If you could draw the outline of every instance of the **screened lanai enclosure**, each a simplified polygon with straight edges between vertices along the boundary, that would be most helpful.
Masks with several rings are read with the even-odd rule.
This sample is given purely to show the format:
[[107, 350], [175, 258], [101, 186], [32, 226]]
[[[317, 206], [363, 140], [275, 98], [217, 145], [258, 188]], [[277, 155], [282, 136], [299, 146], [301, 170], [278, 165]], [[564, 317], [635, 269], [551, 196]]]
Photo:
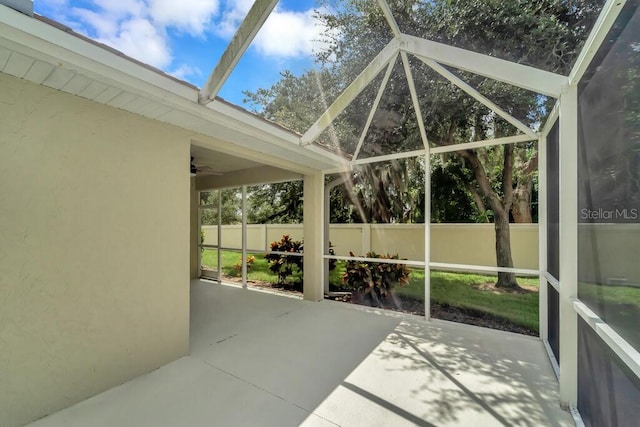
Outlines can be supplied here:
[[[640, 139], [638, 72], [640, 64], [640, 13], [637, 1], [519, 2], [428, 2], [383, 0], [369, 1], [320, 2], [309, 22], [314, 55], [302, 69], [295, 62], [282, 64], [281, 79], [271, 87], [245, 92], [247, 105], [258, 114], [297, 133], [299, 145], [313, 151], [333, 153], [334, 167], [304, 184], [305, 224], [298, 231], [305, 239], [305, 278], [321, 275], [322, 280], [305, 281], [305, 298], [315, 300], [331, 295], [329, 263], [385, 265], [424, 272], [423, 295], [412, 295], [424, 304], [424, 316], [429, 320], [433, 271], [452, 271], [495, 275], [496, 286], [509, 288], [527, 276], [539, 279], [539, 335], [558, 374], [562, 403], [579, 411], [586, 425], [635, 425], [640, 404], [640, 274], [635, 259], [639, 246], [640, 196], [638, 146]], [[228, 91], [223, 84], [242, 67], [234, 67], [267, 37], [278, 1], [256, 1], [200, 95], [203, 104]], [[288, 255], [255, 242], [247, 243], [247, 186], [237, 189], [242, 205], [237, 248], [245, 261], [247, 252], [264, 251], [273, 255]], [[521, 252], [517, 243], [520, 224], [538, 222], [537, 235]], [[204, 179], [199, 188], [223, 201], [212, 179]], [[465, 223], [491, 223], [483, 234], [464, 231]], [[216, 240], [202, 247], [222, 253], [222, 229], [218, 227]], [[401, 233], [389, 231], [398, 223], [412, 224]], [[220, 219], [221, 207], [204, 203], [203, 209], [212, 209]], [[247, 264], [242, 262], [242, 279], [246, 286]], [[374, 253], [400, 256], [381, 259]], [[465, 256], [467, 252], [489, 256]]]
[[[198, 1], [218, 14], [215, 29], [203, 29], [203, 39], [227, 37], [209, 76], [196, 84], [177, 78], [187, 70], [159, 70], [110, 46], [104, 17], [118, 16], [122, 44], [136, 38], [129, 30], [197, 42], [177, 26], [168, 2], [41, 1], [46, 16], [37, 14], [30, 0], [0, 0], [0, 425], [18, 426], [35, 421], [41, 425], [159, 424], [298, 425], [408, 424], [413, 425], [566, 425], [572, 422], [589, 426], [637, 426], [640, 409], [640, 85], [640, 0], [313, 0]], [[220, 285], [225, 262], [239, 287], [246, 287], [267, 255], [280, 282], [303, 280], [297, 301]], [[483, 310], [494, 318], [519, 317], [534, 338], [441, 321], [448, 307]], [[213, 13], [188, 25], [214, 26]], [[216, 56], [199, 45], [198, 56]]]

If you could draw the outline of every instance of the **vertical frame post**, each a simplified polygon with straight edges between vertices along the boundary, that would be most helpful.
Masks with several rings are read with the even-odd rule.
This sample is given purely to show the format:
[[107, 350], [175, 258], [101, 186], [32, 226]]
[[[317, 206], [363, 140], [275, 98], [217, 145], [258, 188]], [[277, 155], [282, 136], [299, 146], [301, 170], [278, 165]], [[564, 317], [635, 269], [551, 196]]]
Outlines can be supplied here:
[[221, 220], [222, 204], [221, 200], [222, 194], [222, 190], [218, 188], [218, 193], [217, 216], [217, 267], [217, 280], [220, 285], [222, 282], [222, 272], [221, 274], [222, 266], [222, 258], [221, 254], [222, 240], [222, 218]]
[[424, 223], [425, 267], [425, 281], [424, 285], [425, 309], [425, 319], [430, 321], [430, 293], [430, 272], [431, 274], [430, 263], [431, 256], [430, 253], [430, 238], [431, 208], [431, 171], [430, 167], [431, 161], [431, 156], [429, 146], [427, 146], [424, 161], [424, 165], [425, 169], [424, 174], [425, 189], [424, 214]]
[[548, 341], [548, 287], [546, 279], [547, 263], [547, 238], [548, 234], [547, 215], [547, 136], [541, 136], [538, 140], [538, 217], [539, 265], [540, 274], [539, 275], [539, 336], [542, 341]]
[[202, 243], [203, 243], [201, 238], [202, 234], [202, 224], [201, 217], [202, 217], [200, 205], [201, 205], [201, 192], [197, 190], [197, 214], [198, 240], [197, 251], [198, 249], [197, 278], [202, 277], [201, 272], [202, 274], [202, 262], [203, 250]]
[[247, 188], [245, 184], [242, 187], [242, 257], [241, 261], [242, 269], [242, 287], [246, 289], [247, 287]]
[[560, 394], [561, 404], [566, 408], [577, 405], [577, 347], [577, 314], [573, 306], [573, 301], [577, 298], [578, 284], [578, 178], [578, 104], [577, 85], [573, 85], [566, 88], [560, 98], [559, 178], [560, 199], [559, 206], [559, 241], [560, 275], [561, 279], [559, 311], [560, 323]]

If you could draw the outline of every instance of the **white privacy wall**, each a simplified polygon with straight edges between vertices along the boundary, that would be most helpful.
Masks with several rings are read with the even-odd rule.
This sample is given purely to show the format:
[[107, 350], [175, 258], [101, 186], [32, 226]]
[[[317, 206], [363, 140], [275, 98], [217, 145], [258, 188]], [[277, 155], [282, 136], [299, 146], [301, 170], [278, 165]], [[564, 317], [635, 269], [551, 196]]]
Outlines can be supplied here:
[[[348, 256], [351, 251], [357, 256], [363, 256], [369, 251], [381, 253], [399, 254], [401, 258], [420, 261], [424, 259], [424, 233], [423, 224], [333, 224], [330, 227], [330, 240], [337, 255]], [[431, 224], [431, 262], [484, 266], [496, 266], [495, 249], [495, 233], [493, 224]], [[511, 245], [515, 268], [538, 270], [538, 224], [511, 224]], [[267, 225], [247, 225], [247, 249], [260, 251], [268, 250], [271, 242], [278, 240], [286, 234], [297, 240], [303, 239], [302, 224], [269, 224]], [[223, 225], [222, 230], [222, 247], [227, 248], [241, 249], [241, 225]], [[217, 245], [217, 226], [203, 226], [206, 245]]]

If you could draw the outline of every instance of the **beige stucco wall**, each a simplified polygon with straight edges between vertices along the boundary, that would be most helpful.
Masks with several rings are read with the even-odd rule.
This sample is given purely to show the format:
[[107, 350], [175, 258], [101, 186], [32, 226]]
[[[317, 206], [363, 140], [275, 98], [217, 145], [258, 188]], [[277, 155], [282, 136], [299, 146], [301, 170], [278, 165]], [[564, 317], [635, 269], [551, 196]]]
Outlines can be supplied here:
[[[351, 252], [358, 256], [363, 256], [371, 250], [380, 254], [399, 254], [402, 259], [424, 260], [424, 226], [419, 224], [333, 224], [330, 227], [330, 240], [337, 255], [347, 256]], [[431, 224], [431, 262], [483, 266], [496, 266], [495, 247], [495, 233], [493, 224]], [[516, 268], [538, 270], [538, 224], [510, 224], [512, 257]], [[267, 224], [269, 225], [248, 225], [248, 249], [266, 250], [270, 242], [280, 239], [283, 234], [289, 234], [295, 239], [302, 239], [302, 225]], [[237, 225], [223, 226], [222, 237], [222, 247], [241, 249], [241, 227]], [[204, 226], [205, 238], [208, 243], [213, 245], [217, 244], [217, 227]]]
[[189, 153], [189, 139], [183, 130], [0, 74], [0, 426], [22, 425], [188, 354], [189, 302], [189, 176], [186, 166]]

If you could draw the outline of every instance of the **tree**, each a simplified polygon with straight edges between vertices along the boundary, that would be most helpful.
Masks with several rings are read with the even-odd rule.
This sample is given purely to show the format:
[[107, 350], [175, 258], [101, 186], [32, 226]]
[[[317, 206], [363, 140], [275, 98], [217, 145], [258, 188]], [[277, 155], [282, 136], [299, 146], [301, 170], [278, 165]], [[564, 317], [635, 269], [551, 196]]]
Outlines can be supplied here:
[[248, 222], [256, 224], [283, 223], [301, 223], [303, 219], [303, 204], [300, 196], [303, 192], [303, 181], [291, 181], [282, 183], [266, 184], [250, 188], [248, 191]]
[[[221, 224], [237, 224], [242, 221], [241, 214], [242, 212], [241, 207], [242, 200], [238, 189], [225, 189], [221, 191]], [[201, 225], [218, 225], [217, 213], [218, 199], [218, 190], [213, 191], [202, 192], [200, 196], [200, 205], [206, 205], [212, 207], [201, 211]]]
[[[427, 2], [411, 0], [389, 1], [402, 32], [564, 74], [568, 73], [601, 6], [598, 0], [551, 0], [506, 2], [499, 0], [435, 0]], [[317, 90], [318, 77], [340, 89], [346, 86], [382, 48], [391, 37], [385, 18], [373, 1], [348, 0], [343, 2], [321, 1], [318, 17], [329, 30], [326, 35], [332, 40], [316, 57], [323, 70], [320, 74], [305, 74], [299, 78], [286, 73], [280, 83], [268, 90], [248, 95], [252, 102], [262, 106], [262, 114], [273, 120], [286, 119], [305, 130], [326, 106], [313, 100], [326, 91], [335, 96], [337, 89]], [[496, 235], [496, 254], [499, 267], [512, 267], [509, 228], [510, 216], [522, 221], [532, 218], [530, 204], [537, 163], [536, 144], [516, 147], [509, 145], [478, 150], [461, 150], [454, 153], [456, 162], [443, 162], [442, 167], [452, 167], [442, 178], [455, 174], [475, 203], [477, 219], [493, 217]], [[423, 95], [419, 100], [429, 142], [441, 146], [511, 135], [515, 132], [506, 122], [415, 58], [410, 58], [412, 72], [418, 92]], [[354, 191], [353, 202], [369, 221], [378, 219], [385, 222], [406, 221], [420, 211], [416, 196], [408, 191], [412, 178], [407, 159], [384, 164], [375, 164], [355, 172], [351, 187]], [[415, 145], [420, 138], [406, 77], [401, 65], [397, 63], [374, 120], [374, 125], [365, 143], [372, 147], [370, 154], [397, 152]], [[533, 129], [539, 124], [554, 101], [538, 94], [457, 70], [450, 70]], [[371, 107], [375, 90], [366, 90], [333, 124], [334, 139], [323, 135], [318, 142], [351, 153], [363, 122], [361, 111]], [[497, 287], [516, 287], [517, 283], [513, 273], [499, 273]]]
[[[505, 2], [497, 0], [449, 0], [425, 2], [405, 1], [390, 2], [395, 17], [403, 32], [531, 65], [548, 70], [567, 74], [573, 62], [599, 7], [598, 2], [591, 0], [566, 2], [560, 1], [534, 1]], [[471, 100], [458, 89], [437, 76], [423, 64], [413, 61], [414, 77], [421, 93], [429, 93], [429, 97], [421, 98], [421, 109], [426, 119], [429, 141], [438, 145], [450, 145], [467, 141], [509, 135], [508, 126], [483, 106]], [[483, 157], [479, 150], [466, 150], [456, 152], [472, 172], [480, 197], [475, 197], [478, 202], [484, 198], [493, 211], [496, 235], [496, 255], [499, 267], [513, 267], [510, 248], [509, 219], [514, 198], [518, 197], [518, 216], [530, 218], [519, 202], [530, 200], [533, 171], [538, 160], [535, 151], [527, 158], [523, 152], [516, 154], [513, 144], [502, 147], [501, 178], [492, 180], [487, 167], [488, 156]], [[461, 77], [480, 89], [483, 94], [497, 102], [506, 97], [510, 102], [502, 104], [513, 115], [533, 127], [548, 108], [551, 101], [534, 94], [477, 76], [470, 76], [460, 73]], [[339, 31], [340, 38], [336, 39], [333, 52], [344, 67], [357, 69], [358, 52], [368, 52], [370, 43], [357, 44], [357, 36], [351, 39], [343, 35], [356, 34], [361, 31]], [[390, 82], [395, 86], [394, 97], [381, 105], [382, 110], [402, 112], [410, 102], [410, 94], [403, 78]], [[353, 22], [357, 22], [357, 13], [367, 8], [360, 2], [353, 2], [355, 10], [348, 8], [325, 19], [326, 24], [336, 23], [338, 28], [353, 27]], [[513, 287], [517, 285], [515, 274], [500, 272], [496, 286]], [[365, 25], [369, 24], [376, 16], [371, 14]], [[519, 169], [519, 173], [514, 173], [515, 164]]]

